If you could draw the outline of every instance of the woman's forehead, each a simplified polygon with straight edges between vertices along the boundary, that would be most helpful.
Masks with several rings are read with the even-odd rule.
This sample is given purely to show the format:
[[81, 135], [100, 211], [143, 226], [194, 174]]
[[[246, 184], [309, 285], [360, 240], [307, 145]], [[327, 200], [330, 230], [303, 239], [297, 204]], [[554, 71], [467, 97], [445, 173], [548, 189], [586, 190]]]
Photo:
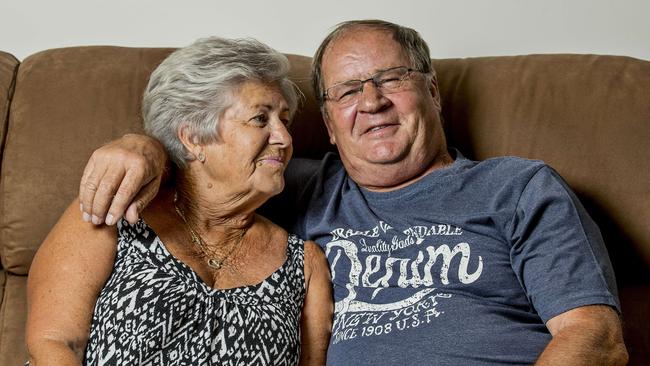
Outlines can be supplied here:
[[279, 83], [273, 83], [258, 81], [246, 81], [233, 91], [231, 105], [237, 109], [259, 109], [280, 110], [278, 111], [288, 110], [288, 104], [283, 94], [283, 91]]

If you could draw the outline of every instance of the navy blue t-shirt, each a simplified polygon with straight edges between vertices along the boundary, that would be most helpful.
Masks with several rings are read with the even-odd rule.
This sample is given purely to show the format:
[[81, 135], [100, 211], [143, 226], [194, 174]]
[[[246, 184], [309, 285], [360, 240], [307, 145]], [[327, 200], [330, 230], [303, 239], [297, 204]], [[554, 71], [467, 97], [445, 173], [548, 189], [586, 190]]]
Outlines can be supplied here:
[[477, 365], [532, 364], [551, 338], [545, 324], [550, 318], [576, 307], [592, 304], [607, 304], [619, 309], [613, 272], [598, 229], [574, 195], [554, 170], [541, 162], [509, 157], [476, 162], [464, 158], [458, 153], [452, 166], [432, 172], [408, 187], [385, 193], [372, 192], [358, 186], [345, 172], [340, 160], [332, 153], [319, 162], [296, 159], [288, 168], [286, 193], [277, 202], [296, 216], [287, 215], [285, 225], [299, 236], [316, 241], [325, 251], [330, 264], [335, 296], [335, 313], [328, 357], [328, 365], [394, 365], [404, 363], [422, 365]]

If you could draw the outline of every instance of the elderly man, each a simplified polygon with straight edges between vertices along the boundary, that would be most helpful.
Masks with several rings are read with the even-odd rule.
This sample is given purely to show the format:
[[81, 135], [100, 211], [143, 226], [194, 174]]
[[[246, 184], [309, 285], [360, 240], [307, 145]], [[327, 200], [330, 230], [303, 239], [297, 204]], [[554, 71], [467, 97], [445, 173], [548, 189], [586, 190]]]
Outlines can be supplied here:
[[[290, 230], [319, 243], [325, 249], [332, 273], [336, 307], [327, 363], [334, 365], [391, 365], [399, 363], [449, 365], [557, 364], [566, 365], [625, 364], [627, 355], [623, 342], [614, 277], [600, 234], [572, 192], [552, 169], [540, 162], [506, 157], [476, 163], [447, 147], [440, 119], [440, 97], [427, 46], [415, 31], [384, 21], [353, 21], [340, 24], [323, 42], [314, 57], [313, 82], [330, 138], [340, 156], [328, 155], [321, 162], [295, 160], [287, 171], [287, 189], [275, 203], [296, 214], [286, 224]], [[125, 211], [130, 222], [157, 191], [165, 158], [161, 148], [142, 136], [129, 136], [94, 153], [82, 179], [80, 196], [85, 221], [114, 223]]]

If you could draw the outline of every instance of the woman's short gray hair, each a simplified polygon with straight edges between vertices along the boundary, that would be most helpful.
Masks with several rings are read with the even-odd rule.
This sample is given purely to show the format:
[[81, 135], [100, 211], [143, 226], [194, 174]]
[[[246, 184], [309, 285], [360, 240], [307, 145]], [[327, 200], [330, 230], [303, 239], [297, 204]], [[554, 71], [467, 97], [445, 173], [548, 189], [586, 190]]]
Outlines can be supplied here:
[[290, 66], [288, 59], [282, 54], [255, 39], [229, 39], [217, 37], [210, 37], [198, 40], [189, 46], [177, 50], [168, 56], [152, 73], [143, 97], [142, 113], [145, 131], [164, 145], [171, 160], [181, 168], [185, 168], [188, 162], [196, 158], [185, 149], [178, 136], [180, 127], [187, 126], [198, 143], [206, 144], [214, 141], [219, 119], [232, 100], [232, 96], [237, 87], [247, 81], [258, 81], [268, 83], [278, 83], [289, 106], [291, 118], [295, 112], [298, 104], [298, 88], [287, 78]]

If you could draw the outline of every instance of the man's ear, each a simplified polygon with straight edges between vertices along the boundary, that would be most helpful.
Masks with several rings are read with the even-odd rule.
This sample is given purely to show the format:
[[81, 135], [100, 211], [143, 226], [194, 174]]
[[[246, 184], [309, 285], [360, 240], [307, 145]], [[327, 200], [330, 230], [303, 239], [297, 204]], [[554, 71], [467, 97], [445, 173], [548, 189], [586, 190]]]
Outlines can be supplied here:
[[336, 141], [335, 138], [331, 124], [331, 121], [325, 106], [324, 105], [321, 109], [324, 122], [328, 132], [330, 142], [332, 145], [336, 145]]
[[441, 98], [438, 86], [437, 77], [437, 76], [434, 72], [431, 77], [431, 81], [428, 87], [431, 94], [433, 98], [434, 104], [438, 111], [440, 113], [442, 109], [441, 104]]

